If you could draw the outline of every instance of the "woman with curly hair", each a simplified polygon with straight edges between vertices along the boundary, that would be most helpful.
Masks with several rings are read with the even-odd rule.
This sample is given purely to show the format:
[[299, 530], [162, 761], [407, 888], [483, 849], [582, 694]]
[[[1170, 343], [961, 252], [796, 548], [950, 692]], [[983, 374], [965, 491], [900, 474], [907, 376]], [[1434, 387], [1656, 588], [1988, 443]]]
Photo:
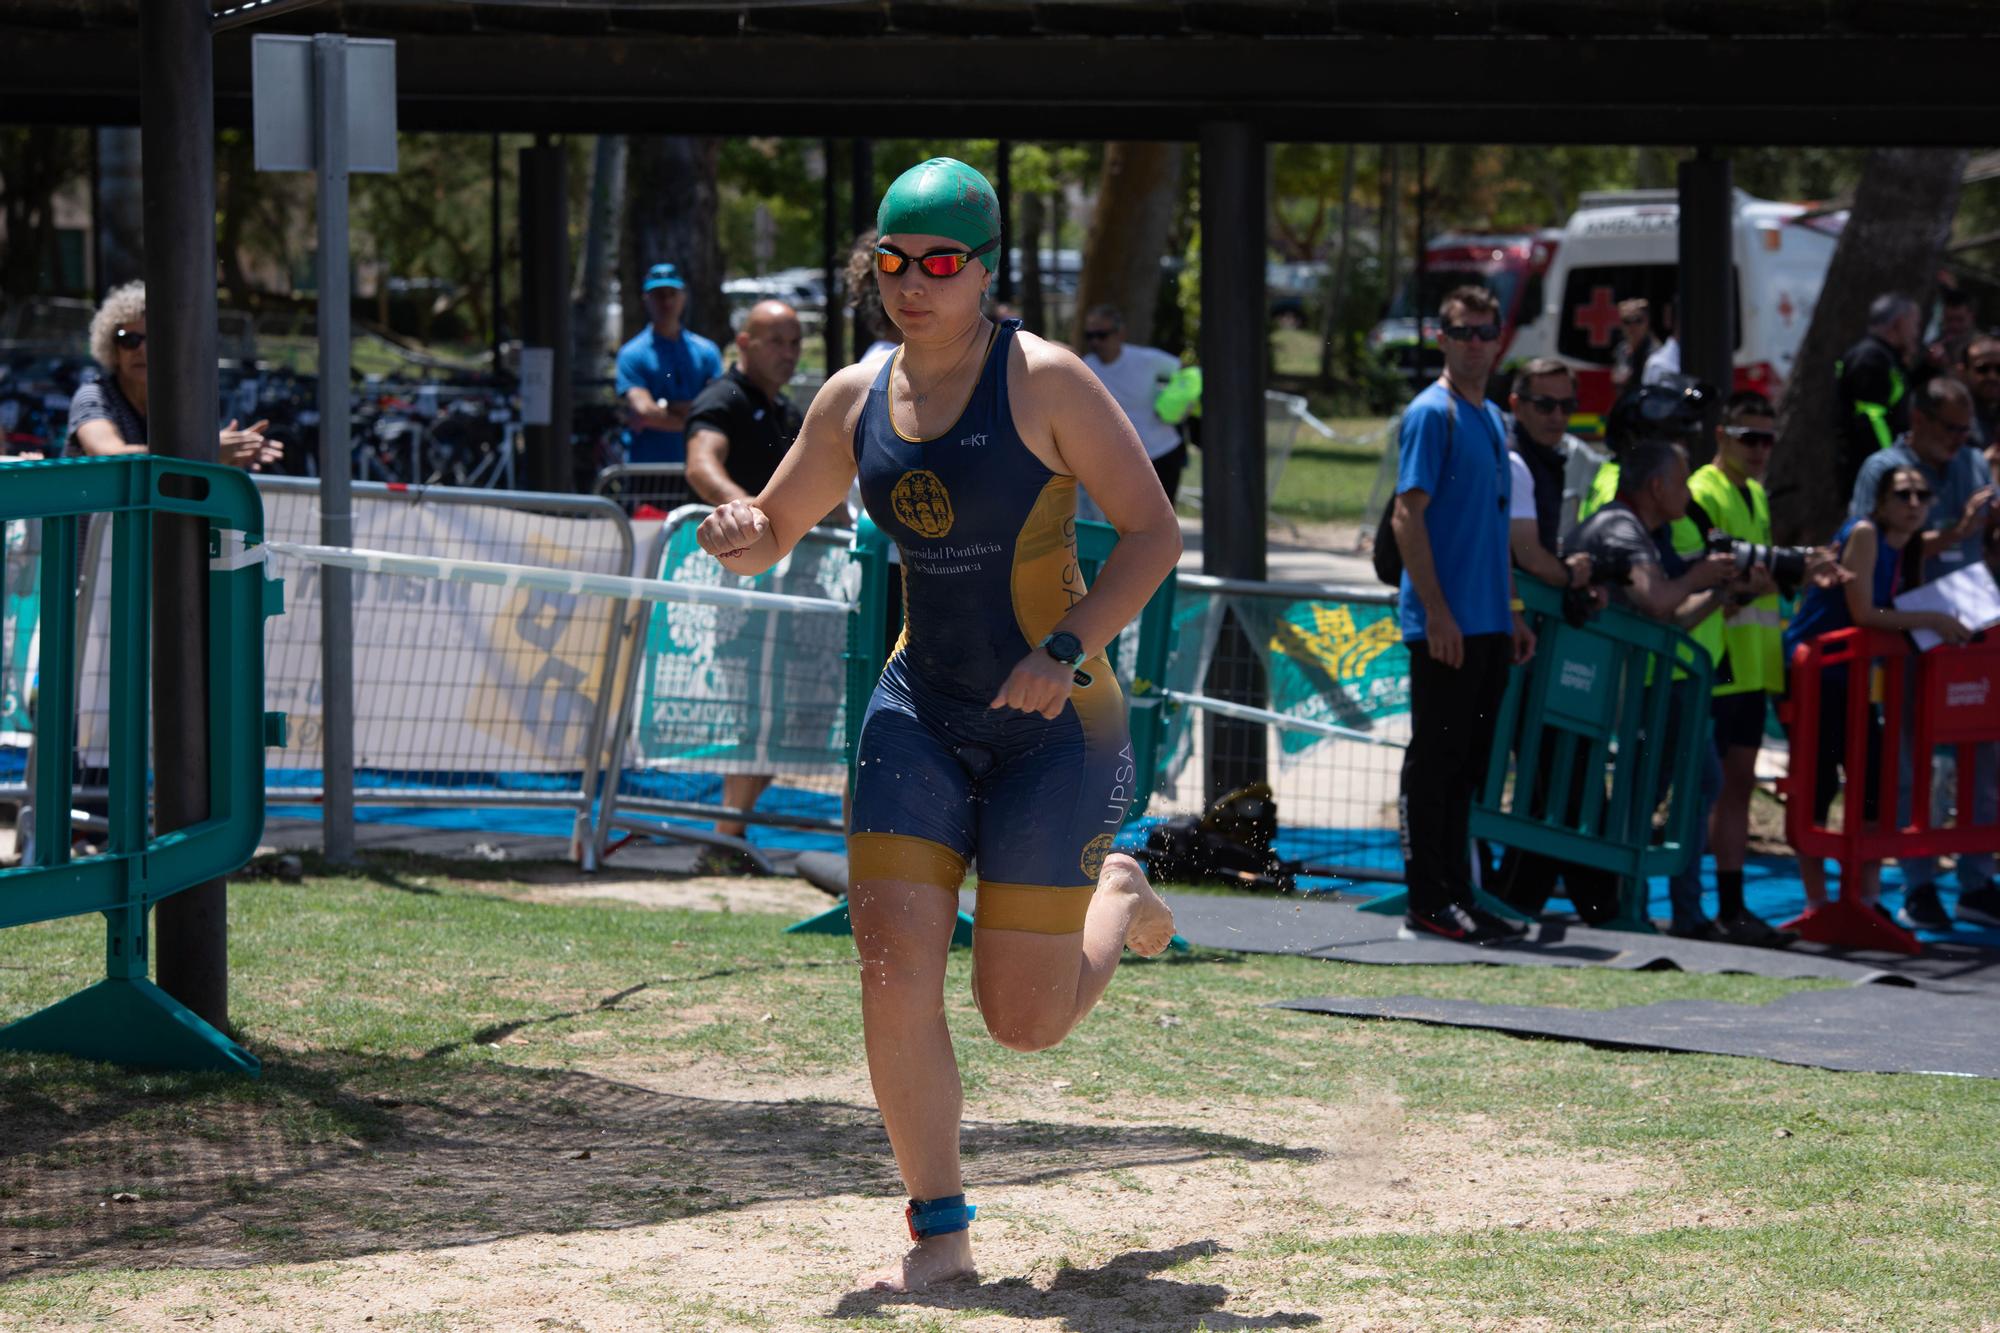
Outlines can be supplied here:
[[[91, 351], [103, 373], [97, 380], [82, 385], [71, 401], [63, 451], [65, 456], [116, 456], [148, 452], [145, 283], [136, 281], [112, 289], [94, 316], [90, 328]], [[282, 445], [263, 436], [266, 420], [241, 430], [234, 418], [219, 434], [218, 461], [254, 470], [281, 457]]]

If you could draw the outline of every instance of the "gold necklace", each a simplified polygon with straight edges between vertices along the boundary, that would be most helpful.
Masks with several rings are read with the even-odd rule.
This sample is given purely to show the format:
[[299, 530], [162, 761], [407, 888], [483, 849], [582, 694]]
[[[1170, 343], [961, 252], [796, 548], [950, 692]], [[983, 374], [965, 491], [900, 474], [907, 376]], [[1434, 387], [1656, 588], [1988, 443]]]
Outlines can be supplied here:
[[[941, 375], [933, 383], [932, 390], [950, 379], [964, 363], [974, 347], [980, 344], [976, 338], [968, 341], [965, 349], [957, 360]], [[930, 394], [929, 390], [919, 391], [912, 380], [910, 384], [914, 406], [921, 407], [927, 403]], [[903, 359], [903, 370], [907, 381], [911, 378], [905, 348], [898, 353]], [[992, 340], [989, 333], [988, 344]]]

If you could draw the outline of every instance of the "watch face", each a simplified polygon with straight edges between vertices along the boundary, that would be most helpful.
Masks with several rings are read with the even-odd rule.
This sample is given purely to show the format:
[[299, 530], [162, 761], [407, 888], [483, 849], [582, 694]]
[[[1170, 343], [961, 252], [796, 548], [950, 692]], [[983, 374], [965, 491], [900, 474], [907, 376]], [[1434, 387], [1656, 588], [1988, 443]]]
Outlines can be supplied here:
[[1045, 644], [1046, 651], [1057, 660], [1072, 664], [1081, 659], [1082, 653], [1080, 641], [1075, 635], [1066, 632], [1055, 634], [1049, 637]]

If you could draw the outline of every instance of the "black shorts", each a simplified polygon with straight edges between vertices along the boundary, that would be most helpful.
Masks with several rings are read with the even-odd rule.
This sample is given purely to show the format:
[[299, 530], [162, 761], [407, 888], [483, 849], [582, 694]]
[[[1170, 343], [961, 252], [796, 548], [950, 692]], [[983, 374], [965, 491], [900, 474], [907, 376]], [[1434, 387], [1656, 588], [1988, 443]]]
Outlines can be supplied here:
[[1758, 748], [1764, 737], [1769, 695], [1760, 689], [1711, 698], [1711, 707], [1714, 724], [1714, 739], [1719, 752], [1741, 747]]

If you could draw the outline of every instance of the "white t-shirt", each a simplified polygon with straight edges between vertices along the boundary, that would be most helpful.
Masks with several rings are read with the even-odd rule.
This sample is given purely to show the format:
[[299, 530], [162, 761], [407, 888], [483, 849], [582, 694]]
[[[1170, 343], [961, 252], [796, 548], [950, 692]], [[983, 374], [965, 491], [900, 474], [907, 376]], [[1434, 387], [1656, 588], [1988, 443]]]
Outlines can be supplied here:
[[1508, 454], [1512, 479], [1509, 514], [1510, 522], [1523, 519], [1533, 522], [1538, 521], [1534, 481], [1528, 466], [1519, 453], [1510, 449]]
[[1170, 353], [1151, 347], [1127, 344], [1115, 362], [1105, 364], [1094, 352], [1085, 354], [1084, 364], [1100, 379], [1124, 411], [1137, 432], [1149, 458], [1158, 458], [1173, 451], [1181, 442], [1178, 429], [1160, 418], [1154, 404], [1159, 394], [1180, 367], [1180, 361]]
[[1641, 380], [1644, 385], [1662, 384], [1666, 382], [1666, 377], [1682, 373], [1681, 350], [1677, 337], [1671, 337], [1649, 356], [1643, 369]]

